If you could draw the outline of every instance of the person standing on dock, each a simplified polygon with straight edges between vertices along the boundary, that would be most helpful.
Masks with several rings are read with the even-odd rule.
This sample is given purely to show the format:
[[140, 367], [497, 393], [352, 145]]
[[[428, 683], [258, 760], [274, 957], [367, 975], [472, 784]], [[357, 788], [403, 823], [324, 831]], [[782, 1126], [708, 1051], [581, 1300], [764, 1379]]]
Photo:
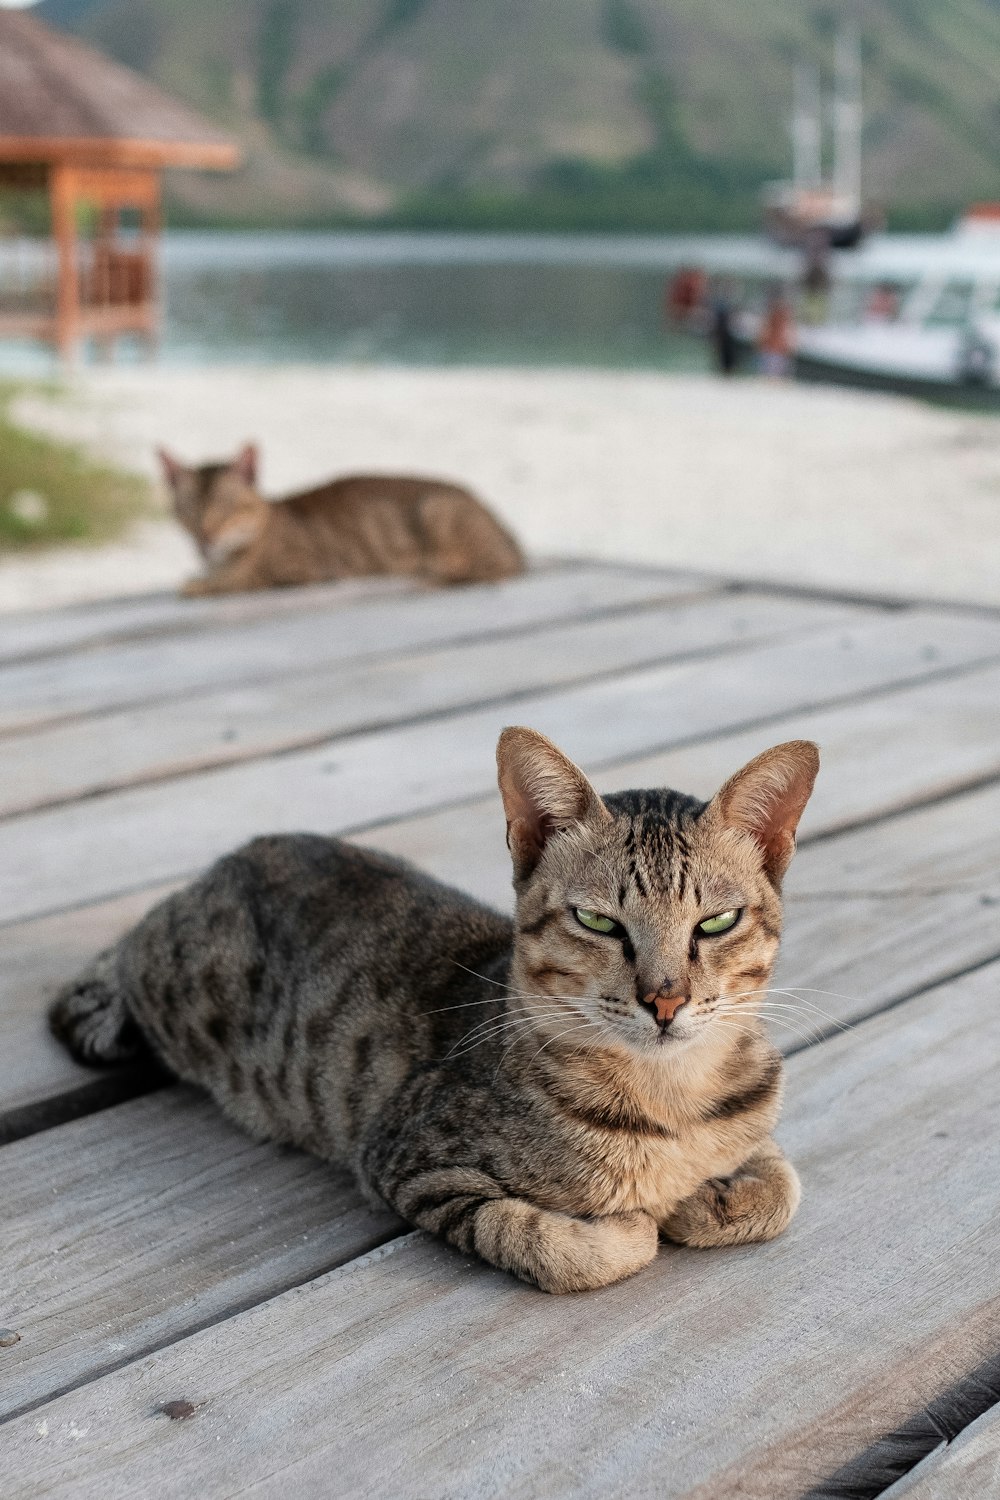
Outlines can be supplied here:
[[758, 368], [761, 373], [771, 378], [783, 378], [789, 373], [794, 346], [794, 321], [790, 306], [782, 290], [778, 289], [770, 295], [758, 336]]
[[710, 335], [716, 371], [726, 377], [736, 373], [739, 351], [734, 324], [736, 312], [730, 290], [725, 282], [716, 288], [710, 304]]

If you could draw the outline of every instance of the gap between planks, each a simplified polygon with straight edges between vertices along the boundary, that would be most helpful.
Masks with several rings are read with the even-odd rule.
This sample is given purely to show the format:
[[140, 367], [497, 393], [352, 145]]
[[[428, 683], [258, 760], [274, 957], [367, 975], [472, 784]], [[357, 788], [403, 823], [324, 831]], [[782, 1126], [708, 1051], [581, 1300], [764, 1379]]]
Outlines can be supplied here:
[[[904, 1500], [970, 1500], [1000, 1495], [1000, 1356], [994, 1355], [949, 1387], [893, 1431], [886, 1433], [801, 1498], [804, 1500]], [[964, 1482], [960, 1491], [954, 1484], [959, 1477]]]
[[[912, 1425], [920, 1432], [926, 1452], [921, 1461], [912, 1467], [908, 1475], [881, 1492], [885, 1500], [994, 1500], [1000, 1492], [1000, 1406], [996, 1399], [1000, 1384], [1000, 1357], [995, 1357], [972, 1376], [969, 1382], [955, 1388], [943, 1402], [935, 1402], [922, 1421], [918, 1417]], [[993, 1403], [957, 1426], [947, 1418], [954, 1416], [952, 1406], [962, 1409], [963, 1398], [974, 1410], [987, 1390], [993, 1395]], [[946, 1407], [942, 1418], [937, 1412], [940, 1406]], [[862, 1476], [866, 1473], [862, 1463], [859, 1471]]]

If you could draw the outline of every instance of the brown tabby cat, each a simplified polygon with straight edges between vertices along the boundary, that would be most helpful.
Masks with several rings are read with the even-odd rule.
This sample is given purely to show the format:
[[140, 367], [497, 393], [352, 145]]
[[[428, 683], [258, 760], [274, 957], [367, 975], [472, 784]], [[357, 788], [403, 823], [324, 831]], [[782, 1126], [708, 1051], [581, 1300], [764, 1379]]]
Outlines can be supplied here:
[[818, 766], [816, 746], [798, 740], [767, 750], [730, 779], [707, 805], [673, 791], [629, 791], [601, 798], [578, 768], [544, 737], [524, 727], [502, 734], [497, 758], [514, 868], [517, 916], [513, 922], [400, 862], [327, 838], [303, 835], [260, 838], [166, 901], [56, 999], [52, 1029], [83, 1062], [119, 1063], [150, 1047], [179, 1077], [207, 1088], [229, 1116], [257, 1137], [289, 1142], [353, 1169], [364, 1191], [419, 1226], [553, 1293], [599, 1287], [636, 1272], [656, 1254], [658, 1235], [697, 1247], [770, 1239], [786, 1228], [800, 1200], [797, 1176], [771, 1137], [780, 1106], [782, 1066], [757, 1014], [777, 954], [781, 913], [779, 888]]
[[161, 448], [159, 455], [179, 522], [191, 533], [208, 566], [208, 572], [183, 587], [187, 595], [244, 591], [374, 574], [414, 575], [436, 584], [493, 581], [522, 573], [526, 563], [517, 542], [470, 491], [440, 480], [390, 476], [351, 476], [270, 503], [257, 490], [258, 455], [254, 445], [246, 445], [233, 461], [187, 467]]

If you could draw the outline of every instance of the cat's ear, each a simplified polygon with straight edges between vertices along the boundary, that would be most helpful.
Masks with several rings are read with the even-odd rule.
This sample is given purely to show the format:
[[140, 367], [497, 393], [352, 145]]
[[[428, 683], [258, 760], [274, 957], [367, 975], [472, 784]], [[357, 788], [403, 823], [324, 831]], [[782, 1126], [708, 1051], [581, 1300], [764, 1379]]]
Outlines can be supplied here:
[[157, 449], [157, 456], [160, 462], [165, 481], [170, 488], [174, 488], [184, 473], [185, 466], [179, 461], [167, 450], [161, 447]]
[[794, 852], [796, 829], [812, 791], [819, 766], [819, 750], [812, 741], [796, 740], [778, 745], [758, 755], [726, 782], [710, 803], [709, 810], [723, 825], [740, 829], [752, 835], [763, 853], [765, 871], [772, 882], [778, 886]]
[[543, 735], [525, 727], [508, 727], [501, 733], [497, 748], [498, 780], [507, 820], [507, 841], [512, 857], [516, 880], [524, 879], [533, 871], [549, 837], [576, 824], [608, 822], [611, 815], [583, 772]]
[[256, 444], [247, 443], [241, 449], [232, 463], [231, 467], [244, 482], [252, 486], [256, 486], [259, 466], [259, 454]]

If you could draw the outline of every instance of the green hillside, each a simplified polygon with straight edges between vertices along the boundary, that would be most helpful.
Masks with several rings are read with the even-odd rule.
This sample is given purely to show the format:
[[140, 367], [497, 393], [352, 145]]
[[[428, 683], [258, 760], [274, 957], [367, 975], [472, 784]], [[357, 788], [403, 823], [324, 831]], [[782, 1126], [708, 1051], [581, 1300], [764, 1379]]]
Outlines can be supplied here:
[[832, 0], [407, 0], [43, 0], [36, 14], [74, 30], [239, 132], [247, 166], [231, 179], [179, 176], [172, 186], [174, 222], [333, 223], [360, 217], [414, 223], [688, 229], [754, 225], [759, 184], [789, 170], [788, 120], [794, 60], [814, 60], [829, 75], [836, 22], [851, 13], [860, 19], [864, 61], [866, 193], [886, 205], [895, 225], [940, 225], [972, 197], [1000, 197], [1000, 2], [991, 0], [869, 0], [856, 10]]

